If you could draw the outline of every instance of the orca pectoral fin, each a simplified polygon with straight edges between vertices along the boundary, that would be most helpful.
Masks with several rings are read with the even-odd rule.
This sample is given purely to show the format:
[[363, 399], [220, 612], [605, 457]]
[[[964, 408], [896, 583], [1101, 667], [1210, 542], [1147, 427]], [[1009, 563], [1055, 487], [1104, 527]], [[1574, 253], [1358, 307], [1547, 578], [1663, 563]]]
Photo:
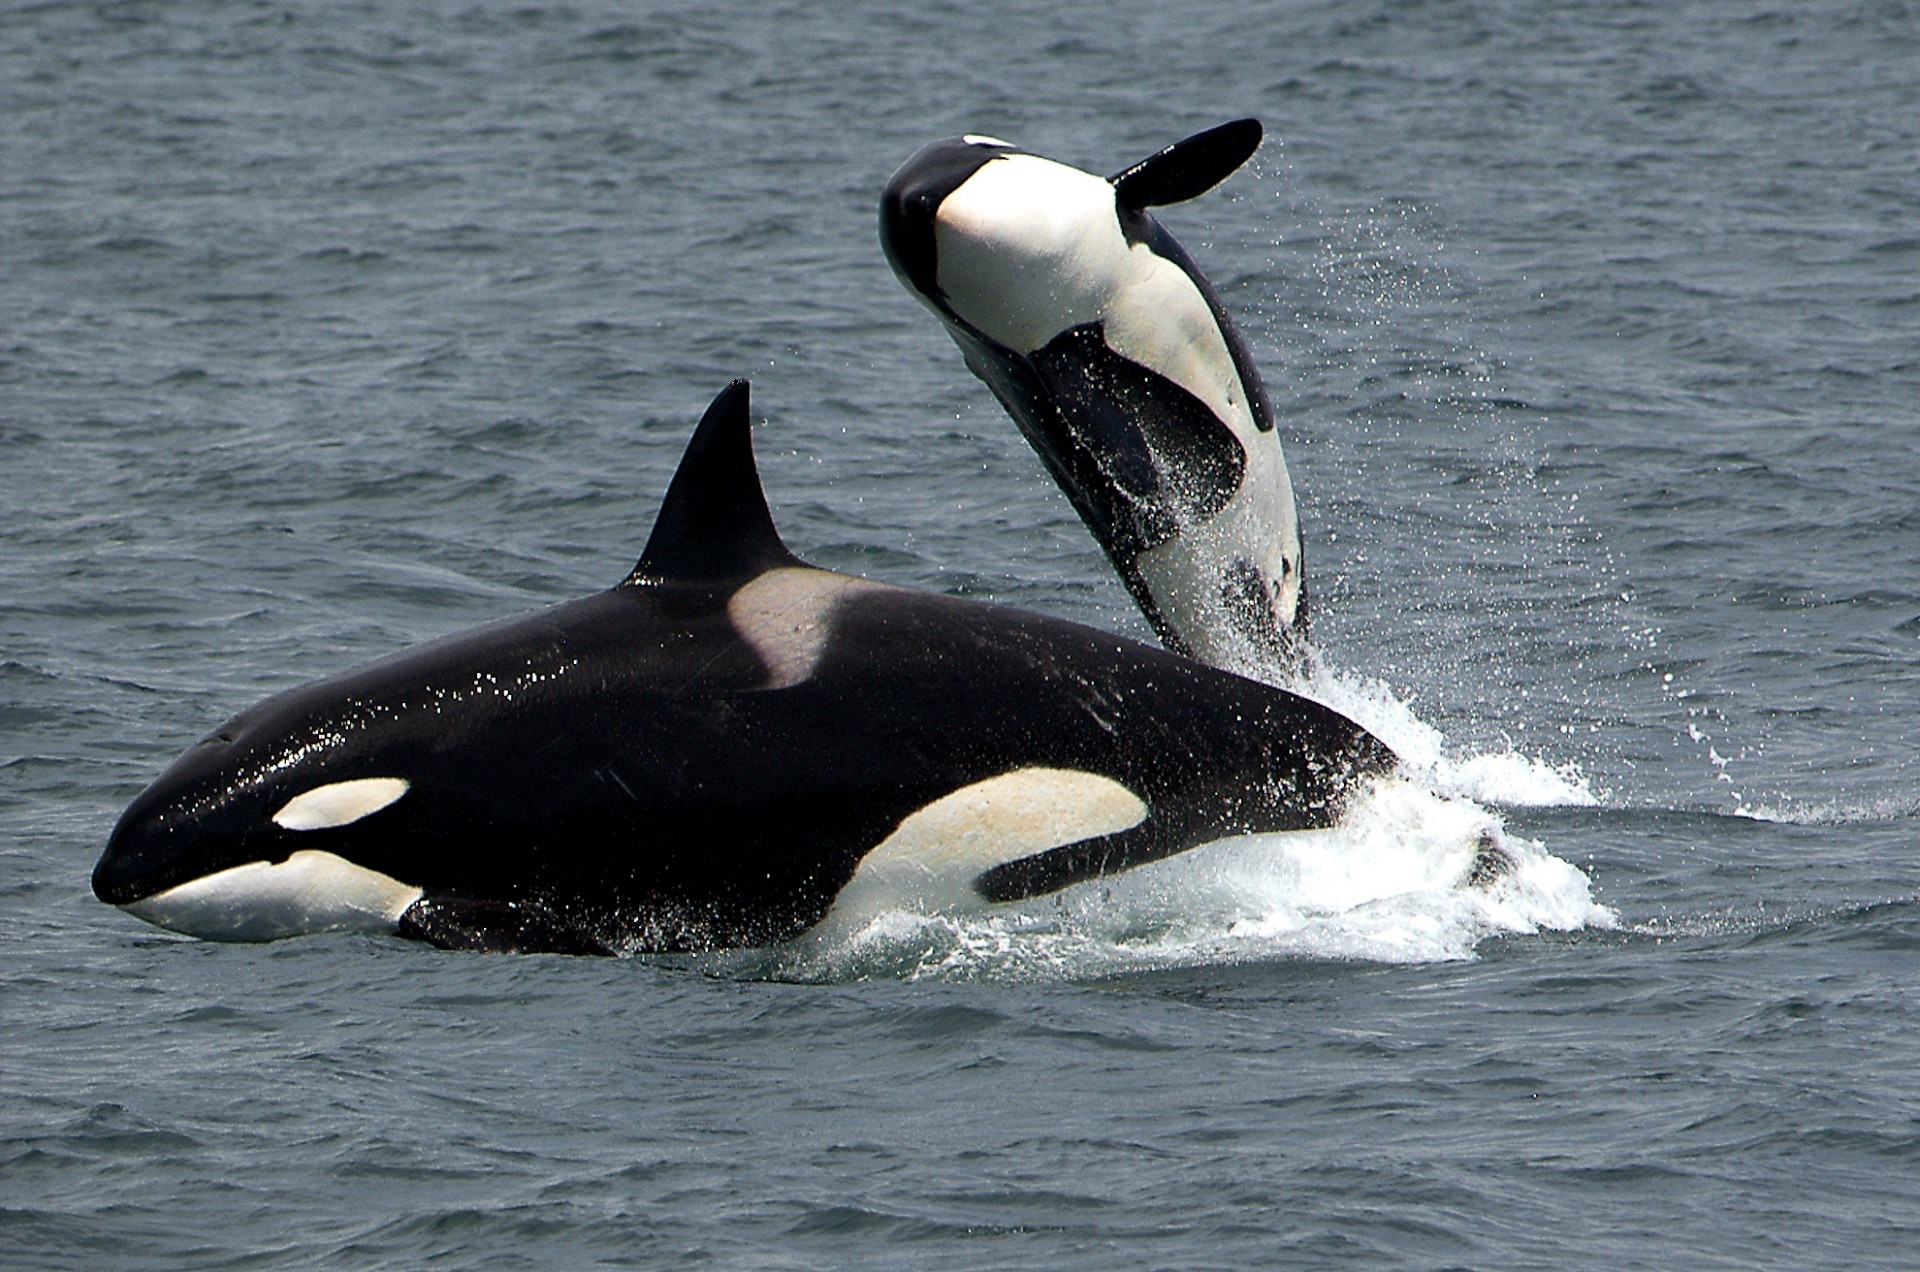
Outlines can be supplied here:
[[1118, 872], [1178, 852], [1188, 845], [1168, 841], [1162, 828], [1149, 821], [1125, 830], [1085, 839], [997, 866], [974, 879], [973, 889], [989, 902], [1002, 903], [1042, 896], [1086, 880]]
[[614, 952], [607, 945], [536, 904], [428, 895], [414, 902], [399, 918], [397, 935], [426, 942], [442, 949], [502, 953], [544, 953], [609, 956]]
[[1226, 123], [1179, 141], [1111, 177], [1119, 207], [1133, 212], [1191, 200], [1218, 184], [1248, 160], [1262, 142], [1263, 128], [1258, 120], [1249, 118]]
[[1203, 521], [1216, 515], [1238, 492], [1248, 463], [1244, 446], [1204, 402], [1175, 381], [1114, 351], [1106, 341], [1102, 322], [1072, 327], [1029, 356], [1032, 367], [1074, 440], [1114, 485], [1161, 524], [1142, 526], [1141, 548], [1153, 547], [1178, 532], [1174, 521]]

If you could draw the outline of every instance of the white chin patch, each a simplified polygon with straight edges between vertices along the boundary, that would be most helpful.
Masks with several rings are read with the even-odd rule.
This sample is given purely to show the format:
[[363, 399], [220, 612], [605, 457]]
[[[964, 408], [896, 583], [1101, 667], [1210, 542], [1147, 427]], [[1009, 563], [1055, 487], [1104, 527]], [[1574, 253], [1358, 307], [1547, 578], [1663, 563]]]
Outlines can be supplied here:
[[197, 879], [121, 908], [158, 926], [211, 941], [264, 941], [328, 931], [392, 932], [404, 911], [423, 895], [422, 890], [323, 851], [301, 850], [282, 863], [252, 862]]
[[955, 790], [907, 816], [889, 836], [867, 854], [834, 906], [845, 917], [897, 906], [940, 909], [964, 908], [981, 904], [972, 882], [988, 870], [1068, 844], [1129, 829], [1144, 822], [1149, 810], [1139, 796], [1112, 778], [1086, 771], [1031, 767], [989, 778]]
[[271, 820], [284, 829], [299, 831], [329, 829], [351, 824], [394, 803], [408, 791], [410, 784], [405, 778], [375, 777], [332, 783], [309, 790], [291, 799], [274, 814]]

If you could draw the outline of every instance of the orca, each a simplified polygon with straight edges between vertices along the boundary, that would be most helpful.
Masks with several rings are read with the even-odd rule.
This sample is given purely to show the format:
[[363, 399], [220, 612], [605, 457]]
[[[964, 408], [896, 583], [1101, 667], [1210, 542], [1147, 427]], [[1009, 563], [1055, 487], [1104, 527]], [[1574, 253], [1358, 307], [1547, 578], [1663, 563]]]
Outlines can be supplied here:
[[716, 398], [693, 434], [636, 568], [609, 591], [441, 639], [260, 701], [193, 746], [125, 809], [91, 878], [97, 897], [163, 927], [210, 939], [262, 940], [335, 929], [395, 933], [450, 948], [587, 953], [701, 950], [787, 941], [820, 922], [851, 882], [864, 875], [989, 903], [1031, 897], [1235, 834], [1329, 826], [1360, 781], [1394, 768], [1395, 756], [1361, 727], [1319, 704], [1116, 635], [1011, 608], [869, 581], [804, 565], [776, 532], [752, 457], [747, 382], [735, 381]]
[[1250, 157], [1263, 139], [1260, 122], [1246, 118], [1188, 137], [1106, 179], [980, 135], [931, 142], [910, 157], [885, 186], [880, 215], [882, 246], [899, 279], [940, 317], [973, 371], [1002, 402], [1107, 554], [1161, 641], [1171, 649], [1226, 668], [1272, 667], [1300, 660], [1308, 616], [1301, 540], [1293, 492], [1266, 391], [1252, 358], [1206, 277], [1149, 208], [1193, 199], [1226, 178]]

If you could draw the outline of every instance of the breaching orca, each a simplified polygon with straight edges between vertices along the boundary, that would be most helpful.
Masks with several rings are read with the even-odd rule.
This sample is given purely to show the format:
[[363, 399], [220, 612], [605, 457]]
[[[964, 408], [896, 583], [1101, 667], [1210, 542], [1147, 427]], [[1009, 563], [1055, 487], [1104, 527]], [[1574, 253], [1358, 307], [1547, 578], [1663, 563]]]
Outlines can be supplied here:
[[206, 938], [252, 940], [339, 929], [396, 932], [447, 947], [578, 952], [687, 950], [785, 941], [822, 919], [857, 874], [931, 888], [954, 882], [991, 902], [1033, 896], [1229, 835], [1329, 825], [1358, 779], [1393, 767], [1392, 753], [1359, 726], [1319, 704], [1105, 632], [1004, 607], [875, 583], [803, 565], [779, 539], [752, 458], [746, 382], [737, 381], [718, 396], [695, 431], [635, 571], [610, 591], [436, 641], [261, 701], [194, 746], [125, 810], [92, 877], [97, 896], [159, 925]]
[[1261, 124], [1248, 118], [1191, 136], [1107, 179], [1034, 155], [991, 137], [969, 136], [932, 143], [914, 154], [891, 178], [882, 197], [880, 237], [899, 278], [941, 317], [971, 367], [1009, 411], [1109, 556], [1158, 635], [1169, 648], [1221, 666], [1267, 665], [1293, 651], [1306, 622], [1302, 548], [1290, 480], [1263, 384], [1249, 354], [1205, 276], [1148, 209], [1197, 197], [1240, 167], [1261, 143]]

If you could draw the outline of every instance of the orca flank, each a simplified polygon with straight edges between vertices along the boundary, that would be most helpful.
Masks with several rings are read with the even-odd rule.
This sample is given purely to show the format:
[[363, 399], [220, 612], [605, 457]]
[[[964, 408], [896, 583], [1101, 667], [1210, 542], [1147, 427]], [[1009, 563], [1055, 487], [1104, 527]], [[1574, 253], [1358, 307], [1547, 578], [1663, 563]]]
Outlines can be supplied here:
[[996, 139], [970, 136], [931, 143], [912, 156], [889, 181], [881, 200], [881, 239], [896, 274], [944, 323], [971, 369], [998, 397], [1103, 547], [1161, 640], [1171, 649], [1223, 666], [1271, 666], [1294, 655], [1307, 621], [1302, 548], [1292, 488], [1264, 385], [1242, 340], [1203, 273], [1149, 209], [1198, 197], [1240, 167], [1261, 143], [1260, 123], [1242, 119], [1186, 138], [1107, 179], [1043, 158]]
[[1358, 725], [1309, 700], [1105, 632], [1022, 611], [838, 575], [802, 564], [779, 540], [753, 463], [747, 383], [738, 380], [717, 397], [694, 433], [638, 565], [609, 591], [437, 640], [261, 701], [191, 748], [126, 808], [92, 876], [98, 897], [164, 927], [212, 939], [261, 940], [334, 929], [394, 933], [451, 948], [595, 953], [705, 949], [786, 941], [822, 920], [855, 877], [908, 877], [975, 905], [1037, 895], [1232, 835], [1331, 825], [1360, 781], [1394, 767], [1392, 753]]

